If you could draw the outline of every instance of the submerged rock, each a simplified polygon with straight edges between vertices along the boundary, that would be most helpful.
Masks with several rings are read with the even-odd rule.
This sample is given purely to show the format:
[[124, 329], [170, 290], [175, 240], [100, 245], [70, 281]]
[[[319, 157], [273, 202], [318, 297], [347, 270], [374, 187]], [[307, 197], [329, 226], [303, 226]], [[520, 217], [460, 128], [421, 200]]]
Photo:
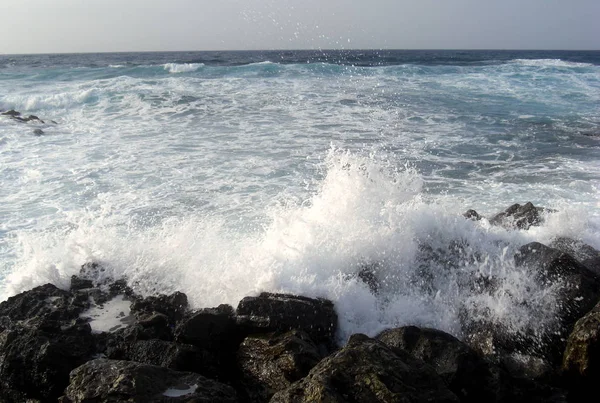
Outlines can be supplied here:
[[324, 359], [312, 369], [304, 379], [294, 383], [288, 388], [275, 394], [270, 403], [291, 402], [402, 402], [456, 402], [460, 400], [445, 385], [443, 381], [432, 368], [421, 361], [406, 356], [401, 358], [383, 343], [360, 334], [356, 334], [351, 337], [346, 346], [336, 353]]
[[162, 367], [126, 361], [97, 359], [88, 362], [73, 371], [70, 375], [70, 382], [61, 401], [63, 403], [106, 402], [184, 402], [237, 402], [235, 390], [228, 386], [206, 378], [200, 375], [187, 372], [178, 372]]

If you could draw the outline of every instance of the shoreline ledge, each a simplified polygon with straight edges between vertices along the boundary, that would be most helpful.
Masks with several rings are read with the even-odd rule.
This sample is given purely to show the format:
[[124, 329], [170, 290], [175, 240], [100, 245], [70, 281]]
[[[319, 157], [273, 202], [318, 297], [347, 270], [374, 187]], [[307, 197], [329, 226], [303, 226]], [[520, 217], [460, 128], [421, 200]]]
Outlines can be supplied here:
[[[144, 297], [136, 294], [124, 278], [97, 284], [92, 281], [94, 273], [102, 270], [101, 263], [84, 263], [79, 275], [72, 277], [69, 291], [46, 284], [14, 296], [0, 304], [0, 402], [59, 402], [63, 403], [106, 402], [458, 402], [575, 402], [594, 392], [600, 372], [600, 251], [577, 240], [557, 237], [549, 246], [534, 242], [521, 246], [514, 258], [516, 266], [526, 268], [543, 286], [564, 285], [556, 295], [558, 328], [533, 334], [513, 334], [488, 319], [461, 317], [462, 340], [440, 330], [413, 326], [390, 328], [371, 338], [363, 334], [352, 334], [343, 346], [337, 343], [338, 319], [334, 304], [330, 300], [267, 292], [243, 298], [236, 308], [229, 305], [192, 310], [184, 293]], [[553, 211], [529, 204], [512, 206], [489, 219], [490, 224], [516, 231], [540, 224]], [[377, 265], [365, 266], [356, 275], [374, 294], [378, 291]], [[494, 279], [472, 278], [474, 287], [494, 288]], [[472, 209], [464, 213], [465, 219], [485, 220]]]

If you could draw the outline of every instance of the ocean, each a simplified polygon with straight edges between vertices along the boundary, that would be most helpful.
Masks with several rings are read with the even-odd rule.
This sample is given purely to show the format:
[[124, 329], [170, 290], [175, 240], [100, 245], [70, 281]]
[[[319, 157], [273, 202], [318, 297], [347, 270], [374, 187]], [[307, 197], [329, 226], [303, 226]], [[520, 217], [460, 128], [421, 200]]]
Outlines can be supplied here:
[[[43, 55], [0, 55], [0, 109], [40, 117], [27, 122], [0, 115], [0, 300], [47, 282], [66, 288], [83, 263], [94, 261], [105, 267], [94, 280], [124, 277], [142, 296], [183, 291], [194, 308], [238, 303], [241, 298], [264, 291], [284, 292], [331, 299], [339, 312], [341, 341], [357, 331], [373, 336], [384, 328], [409, 324], [439, 328], [460, 337], [460, 315], [483, 315], [516, 332], [553, 322], [554, 294], [513, 261], [515, 250], [531, 241], [547, 243], [558, 237], [571, 237], [600, 249], [600, 51], [446, 51], [341, 50], [335, 51], [188, 52]], [[489, 217], [515, 203], [529, 202], [554, 210], [541, 226], [519, 231], [465, 219], [462, 215], [469, 208]], [[501, 285], [492, 292], [473, 289], [464, 279], [470, 276], [492, 277]], [[357, 275], [364, 267], [373, 267], [381, 285], [375, 293]]]

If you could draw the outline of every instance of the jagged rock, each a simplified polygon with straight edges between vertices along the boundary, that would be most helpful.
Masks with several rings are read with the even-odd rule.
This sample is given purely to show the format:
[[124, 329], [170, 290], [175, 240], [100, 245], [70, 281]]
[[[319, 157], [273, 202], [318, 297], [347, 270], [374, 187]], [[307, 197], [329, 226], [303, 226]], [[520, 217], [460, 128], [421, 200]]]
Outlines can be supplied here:
[[470, 219], [474, 221], [478, 221], [482, 219], [483, 217], [476, 212], [476, 211], [472, 209], [468, 209], [463, 215], [465, 218]]
[[21, 114], [21, 113], [12, 109], [11, 110], [4, 112], [0, 113], [3, 115], [14, 117], [22, 115]]
[[576, 322], [575, 326], [568, 339], [565, 351], [562, 365], [562, 369], [568, 382], [569, 389], [578, 395], [584, 395], [597, 388], [597, 382], [600, 377], [600, 304], [598, 304], [587, 314]]
[[276, 393], [270, 403], [289, 402], [420, 402], [459, 402], [458, 398], [446, 387], [443, 381], [432, 368], [421, 361], [407, 356], [402, 359], [383, 343], [361, 334], [354, 334], [345, 347], [336, 353], [324, 359], [312, 369], [306, 377], [284, 390]]
[[207, 351], [191, 345], [170, 342], [156, 339], [148, 340], [140, 340], [132, 342], [117, 341], [113, 339], [109, 343], [109, 345], [106, 350], [106, 358], [120, 360], [134, 361], [145, 364], [160, 366], [178, 371], [185, 371], [198, 373], [212, 378], [222, 372], [214, 355]]
[[494, 401], [497, 393], [492, 386], [493, 380], [490, 371], [489, 364], [469, 347], [454, 337], [439, 330], [409, 326], [400, 328], [386, 330], [376, 337], [377, 339], [385, 343], [395, 352], [399, 349], [404, 351], [432, 366], [445, 382], [449, 389], [457, 395], [462, 402]]
[[75, 300], [73, 295], [67, 291], [62, 290], [51, 284], [46, 284], [32, 289], [9, 298], [0, 304], [0, 317], [4, 316], [8, 317], [11, 321], [17, 321], [32, 320], [37, 322], [42, 321], [68, 321], [76, 319], [79, 315], [87, 306], [86, 301]]
[[75, 291], [92, 288], [93, 287], [93, 283], [91, 280], [87, 279], [83, 279], [77, 276], [73, 275], [71, 278], [71, 282], [70, 289], [71, 291]]
[[89, 360], [94, 352], [94, 342], [89, 324], [79, 324], [66, 328], [57, 322], [53, 328], [47, 322], [43, 328], [28, 328], [18, 325], [11, 330], [6, 330], [0, 334], [0, 389], [4, 389], [18, 391], [28, 398], [39, 399], [46, 401], [52, 401], [59, 397], [68, 383], [70, 371]]
[[176, 292], [170, 295], [151, 296], [143, 299], [134, 301], [131, 307], [132, 313], [138, 318], [159, 313], [165, 315], [169, 321], [173, 326], [178, 321], [182, 319], [188, 307], [188, 302], [187, 297], [184, 293]]
[[[587, 313], [600, 300], [600, 278], [568, 254], [536, 242], [532, 242], [521, 247], [515, 257], [515, 263], [520, 267], [524, 267], [531, 271], [539, 283], [548, 287], [553, 286], [556, 290], [556, 315], [557, 325], [556, 329], [548, 329], [545, 333], [530, 335], [526, 334], [505, 338], [499, 337], [496, 344], [506, 351], [540, 356], [546, 359], [551, 363], [555, 363], [561, 359], [564, 350], [566, 338], [577, 320]], [[496, 329], [496, 335], [501, 335], [501, 329]]]
[[580, 262], [591, 271], [600, 276], [600, 251], [581, 241], [564, 237], [560, 237], [553, 240], [549, 246], [570, 255]]
[[146, 402], [150, 403], [185, 402], [232, 402], [237, 402], [235, 390], [228, 386], [206, 378], [198, 374], [174, 371], [166, 368], [133, 362], [102, 359], [97, 359], [88, 362], [71, 372], [69, 384], [62, 399], [62, 403], [107, 402]]
[[175, 330], [175, 341], [182, 343], [191, 344], [202, 348], [213, 349], [224, 349], [230, 351], [234, 351], [242, 340], [243, 338], [236, 329], [236, 324], [233, 315], [233, 308], [228, 305], [221, 305], [216, 308], [207, 308], [188, 313], [181, 321]]
[[465, 342], [482, 354], [502, 359], [507, 356], [515, 353], [524, 357], [529, 356], [535, 361], [535, 357], [544, 359], [541, 365], [536, 364], [537, 369], [533, 371], [531, 366], [527, 366], [526, 371], [532, 376], [544, 378], [553, 376], [553, 373], [544, 373], [543, 368], [553, 368], [562, 358], [566, 339], [575, 322], [593, 307], [600, 297], [600, 279], [570, 255], [536, 242], [521, 247], [514, 258], [517, 266], [527, 268], [538, 283], [549, 289], [553, 289], [556, 299], [556, 324], [549, 324], [547, 328], [533, 327], [516, 334], [506, 329], [504, 325], [485, 319], [488, 315], [484, 312], [479, 312], [477, 321], [467, 314], [461, 316]]
[[527, 202], [525, 205], [515, 204], [511, 206], [504, 211], [497, 214], [489, 220], [492, 225], [500, 225], [509, 229], [528, 229], [532, 226], [538, 226], [543, 220], [543, 213], [547, 210], [542, 207], [535, 207], [531, 202]]
[[255, 335], [247, 337], [241, 344], [237, 353], [237, 361], [241, 374], [243, 386], [251, 402], [267, 402], [275, 392], [282, 390], [306, 376], [309, 372], [322, 358], [317, 347], [305, 332], [296, 330], [281, 334], [277, 333], [273, 334]]
[[515, 379], [510, 373], [479, 356], [472, 348], [450, 335], [439, 330], [409, 326], [403, 328], [389, 329], [378, 335], [377, 339], [383, 342], [401, 357], [406, 353], [432, 366], [445, 382], [449, 389], [459, 397], [461, 402], [492, 402], [515, 401], [532, 402], [565, 401], [565, 395], [564, 391], [533, 382], [527, 379]]
[[331, 301], [323, 299], [317, 299], [285, 294], [262, 293], [257, 297], [247, 297], [241, 300], [236, 311], [238, 324], [249, 334], [297, 329], [305, 331], [317, 343], [334, 344], [333, 340], [337, 327], [337, 315]]

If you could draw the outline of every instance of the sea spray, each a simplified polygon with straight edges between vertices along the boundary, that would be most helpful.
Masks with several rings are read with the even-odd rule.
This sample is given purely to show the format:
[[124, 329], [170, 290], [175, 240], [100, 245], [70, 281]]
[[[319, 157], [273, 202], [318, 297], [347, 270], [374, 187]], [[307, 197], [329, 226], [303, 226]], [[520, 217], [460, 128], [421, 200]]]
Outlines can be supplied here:
[[[331, 299], [337, 308], [340, 320], [340, 341], [357, 332], [374, 335], [385, 328], [410, 324], [438, 328], [460, 336], [464, 314], [473, 319], [482, 315], [516, 333], [553, 326], [554, 291], [538, 284], [527, 270], [515, 266], [513, 256], [518, 247], [538, 237], [552, 238], [561, 227], [554, 224], [531, 231], [509, 230], [492, 226], [485, 219], [479, 222], [464, 219], [455, 205], [442, 198], [423, 197], [421, 176], [410, 167], [398, 167], [376, 154], [364, 155], [332, 148], [323, 161], [324, 174], [307, 200], [276, 204], [267, 211], [269, 219], [262, 229], [236, 230], [215, 215], [196, 213], [189, 216], [135, 223], [111, 208], [108, 201], [97, 211], [64, 213], [65, 224], [44, 232], [22, 231], [15, 240], [21, 246], [20, 258], [6, 279], [5, 297], [49, 281], [66, 289], [70, 278], [87, 261], [98, 261], [104, 268], [94, 280], [125, 277], [136, 292], [146, 295], [181, 291], [187, 294], [192, 306], [198, 308], [227, 303], [235, 306], [242, 297], [263, 291], [284, 292]], [[371, 289], [357, 274], [366, 267], [376, 267], [377, 290]], [[494, 289], [473, 288], [476, 279], [495, 281]]]

